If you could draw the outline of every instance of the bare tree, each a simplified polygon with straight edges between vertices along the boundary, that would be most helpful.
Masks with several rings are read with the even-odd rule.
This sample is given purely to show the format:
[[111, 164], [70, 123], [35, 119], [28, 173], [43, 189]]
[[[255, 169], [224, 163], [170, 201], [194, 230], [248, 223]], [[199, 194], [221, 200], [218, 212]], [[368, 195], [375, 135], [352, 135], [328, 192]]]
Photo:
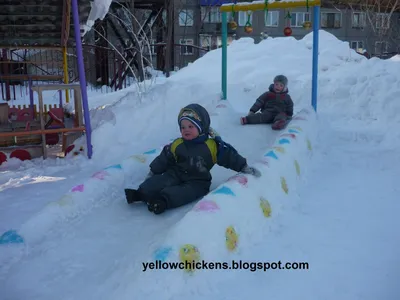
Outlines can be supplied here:
[[366, 30], [367, 43], [375, 43], [373, 53], [378, 56], [388, 52], [391, 47], [396, 49], [398, 51], [400, 44], [400, 24], [398, 21], [399, 16], [396, 14], [400, 12], [400, 0], [343, 0], [339, 1], [333, 1], [335, 4], [344, 5], [350, 8], [353, 13], [353, 26], [355, 25]]

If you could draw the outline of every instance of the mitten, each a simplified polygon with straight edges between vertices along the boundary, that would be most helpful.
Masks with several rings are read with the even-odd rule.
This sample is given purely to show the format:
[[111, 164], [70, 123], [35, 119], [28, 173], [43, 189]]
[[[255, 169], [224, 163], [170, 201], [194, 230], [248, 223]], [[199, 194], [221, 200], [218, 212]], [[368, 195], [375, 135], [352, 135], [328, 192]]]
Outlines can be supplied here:
[[261, 176], [261, 172], [257, 169], [253, 167], [249, 167], [247, 164], [242, 168], [241, 172], [246, 174], [250, 174], [256, 177], [260, 177]]
[[161, 198], [162, 199], [155, 199], [147, 203], [149, 212], [150, 211], [157, 215], [162, 213], [166, 210], [167, 206], [166, 202], [165, 200]]
[[245, 117], [241, 117], [240, 120], [241, 124], [243, 125], [247, 124], [247, 118]]

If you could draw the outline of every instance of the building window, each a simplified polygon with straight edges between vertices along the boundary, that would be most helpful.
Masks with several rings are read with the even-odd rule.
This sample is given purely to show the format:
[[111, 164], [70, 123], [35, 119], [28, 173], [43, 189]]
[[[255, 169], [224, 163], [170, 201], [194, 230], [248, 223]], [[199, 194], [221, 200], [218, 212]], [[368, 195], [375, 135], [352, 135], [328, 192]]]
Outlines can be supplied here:
[[358, 12], [354, 12], [353, 14], [352, 23], [352, 27], [355, 28], [364, 28], [366, 25], [366, 17], [365, 13]]
[[193, 55], [193, 47], [194, 43], [193, 39], [180, 39], [179, 42], [181, 46], [180, 47], [181, 51], [181, 55]]
[[379, 29], [388, 29], [390, 26], [390, 19], [389, 14], [381, 13], [380, 13], [376, 15], [376, 28]]
[[341, 27], [342, 19], [341, 13], [321, 13], [321, 27], [324, 28], [339, 28]]
[[381, 54], [388, 53], [389, 46], [388, 42], [382, 41], [384, 42], [375, 42], [375, 54], [379, 55]]
[[270, 27], [278, 27], [279, 21], [279, 11], [268, 11], [268, 14], [265, 14], [264, 12], [264, 20], [265, 26]]
[[353, 49], [358, 52], [362, 52], [363, 48], [364, 49], [363, 45], [363, 41], [351, 41], [350, 44], [351, 49]]
[[[252, 20], [253, 15], [252, 12], [239, 11], [238, 18], [238, 26], [245, 26], [248, 21], [248, 19], [250, 23], [252, 23], [253, 19]], [[250, 20], [249, 20], [249, 16], [250, 16]]]
[[220, 23], [221, 21], [221, 14], [219, 10], [219, 7], [212, 7], [208, 6], [206, 7], [202, 6], [201, 9], [201, 18], [202, 22], [207, 23]]
[[201, 34], [199, 36], [199, 46], [203, 49], [200, 49], [199, 56], [201, 57], [207, 53], [207, 52], [211, 50], [211, 41], [212, 37], [211, 35]]
[[291, 17], [290, 21], [291, 27], [303, 27], [303, 23], [307, 21], [310, 21], [310, 13], [298, 12], [294, 12], [296, 13], [291, 13]]
[[184, 9], [179, 12], [179, 25], [182, 26], [193, 26], [194, 20], [193, 14], [193, 10]]

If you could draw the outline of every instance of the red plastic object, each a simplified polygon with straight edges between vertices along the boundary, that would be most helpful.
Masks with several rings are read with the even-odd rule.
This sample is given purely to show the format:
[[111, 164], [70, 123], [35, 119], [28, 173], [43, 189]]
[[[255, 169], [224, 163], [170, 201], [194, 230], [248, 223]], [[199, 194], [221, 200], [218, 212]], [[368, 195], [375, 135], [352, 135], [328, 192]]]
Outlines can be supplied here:
[[0, 165], [5, 162], [7, 161], [7, 156], [2, 152], [0, 152]]
[[22, 161], [28, 160], [32, 160], [31, 155], [27, 150], [22, 149], [18, 149], [16, 150], [15, 150], [10, 154], [10, 158], [16, 158]]

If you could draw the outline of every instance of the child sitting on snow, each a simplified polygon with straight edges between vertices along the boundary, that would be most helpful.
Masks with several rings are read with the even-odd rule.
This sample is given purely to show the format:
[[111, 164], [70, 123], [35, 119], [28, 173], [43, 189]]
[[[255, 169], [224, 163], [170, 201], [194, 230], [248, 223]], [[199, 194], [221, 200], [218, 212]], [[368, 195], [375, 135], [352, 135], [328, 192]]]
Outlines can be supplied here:
[[[282, 129], [291, 118], [293, 115], [293, 102], [288, 92], [288, 79], [283, 75], [279, 75], [274, 78], [274, 83], [269, 86], [269, 91], [265, 92], [258, 98], [250, 109], [249, 113], [246, 117], [241, 117], [241, 125], [250, 124], [257, 124], [266, 123], [273, 124], [272, 129]], [[260, 109], [261, 113], [257, 113]]]
[[144, 182], [139, 186], [138, 190], [130, 189], [125, 189], [126, 197], [128, 204], [142, 201], [147, 203], [149, 211], [159, 215], [167, 209], [179, 207], [199, 199], [209, 193], [212, 177], [210, 171], [215, 164], [234, 170], [259, 177], [261, 173], [256, 169], [248, 166], [246, 160], [233, 147], [222, 140], [210, 126], [210, 117], [206, 109], [198, 104], [190, 104], [182, 109], [177, 117], [182, 137], [176, 139], [170, 144], [164, 147], [161, 153], [150, 163], [150, 171]]

